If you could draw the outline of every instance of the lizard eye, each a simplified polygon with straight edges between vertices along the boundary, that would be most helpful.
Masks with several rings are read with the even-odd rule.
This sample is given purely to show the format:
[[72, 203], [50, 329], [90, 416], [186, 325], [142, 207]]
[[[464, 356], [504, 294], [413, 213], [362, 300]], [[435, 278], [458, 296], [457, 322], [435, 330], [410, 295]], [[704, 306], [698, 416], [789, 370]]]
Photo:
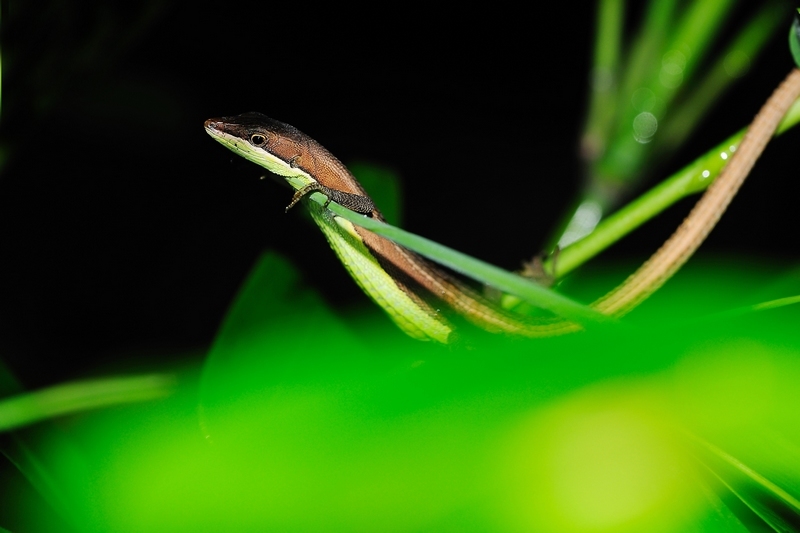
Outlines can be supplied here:
[[266, 144], [267, 140], [266, 136], [262, 134], [257, 133], [252, 135], [251, 134], [250, 141], [254, 146], [262, 146]]

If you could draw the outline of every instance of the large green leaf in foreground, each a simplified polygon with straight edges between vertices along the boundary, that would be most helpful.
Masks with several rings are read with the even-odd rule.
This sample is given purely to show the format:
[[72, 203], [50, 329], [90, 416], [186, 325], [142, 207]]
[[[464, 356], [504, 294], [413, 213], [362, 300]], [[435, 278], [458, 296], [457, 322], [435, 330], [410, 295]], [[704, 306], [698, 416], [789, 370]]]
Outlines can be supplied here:
[[[42, 457], [72, 503], [69, 521], [80, 531], [410, 531], [709, 532], [764, 531], [793, 524], [793, 503], [800, 493], [800, 412], [797, 408], [800, 355], [795, 306], [712, 321], [691, 316], [755, 302], [747, 287], [763, 286], [768, 275], [782, 293], [757, 295], [761, 300], [786, 295], [798, 282], [790, 273], [781, 282], [776, 268], [698, 268], [682, 273], [638, 314], [638, 323], [576, 335], [529, 342], [499, 340], [492, 346], [452, 349], [405, 339], [383, 316], [355, 316], [333, 311], [303, 285], [284, 260], [268, 253], [241, 291], [197, 380], [185, 378], [183, 388], [168, 400], [85, 415], [70, 425], [74, 449], [42, 443]], [[53, 530], [54, 524], [37, 524], [40, 530]]]

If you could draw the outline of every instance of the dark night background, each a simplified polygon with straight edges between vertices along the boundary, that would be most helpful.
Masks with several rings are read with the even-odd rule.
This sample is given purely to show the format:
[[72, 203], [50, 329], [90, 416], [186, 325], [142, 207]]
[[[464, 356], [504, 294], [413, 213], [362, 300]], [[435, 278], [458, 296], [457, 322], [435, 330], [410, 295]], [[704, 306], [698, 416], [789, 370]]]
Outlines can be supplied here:
[[[283, 214], [291, 192], [270, 181], [260, 181], [261, 170], [217, 145], [202, 129], [205, 118], [254, 110], [299, 127], [346, 162], [363, 160], [391, 167], [403, 177], [405, 228], [511, 270], [537, 251], [580, 184], [577, 142], [586, 106], [594, 11], [591, 3], [537, 3], [530, 13], [497, 5], [454, 12], [413, 11], [400, 5], [321, 11], [304, 3], [277, 5], [258, 1], [218, 2], [51, 1], [3, 1], [2, 26], [3, 81], [0, 139], [7, 160], [0, 181], [0, 357], [29, 388], [112, 369], [136, 367], [149, 369], [183, 354], [203, 354], [255, 258], [268, 247], [286, 254], [333, 306], [369, 305], [314, 228], [295, 213]], [[798, 225], [794, 186], [798, 131], [792, 131], [773, 143], [703, 251], [794, 259]], [[653, 173], [665, 177], [747, 123], [792, 65], [783, 28], [748, 75], [730, 90], [676, 158]], [[641, 259], [654, 250], [688, 211], [689, 201], [667, 212], [602, 257]], [[752, 13], [752, 4], [742, 2], [732, 15], [733, 28]], [[514, 231], [495, 231], [505, 221]]]

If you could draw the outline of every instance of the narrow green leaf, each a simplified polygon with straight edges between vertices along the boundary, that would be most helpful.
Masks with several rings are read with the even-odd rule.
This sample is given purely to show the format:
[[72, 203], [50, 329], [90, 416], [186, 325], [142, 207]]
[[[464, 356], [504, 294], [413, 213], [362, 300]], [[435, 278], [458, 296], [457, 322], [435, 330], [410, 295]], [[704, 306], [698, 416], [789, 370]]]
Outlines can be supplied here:
[[[796, 65], [800, 69], [800, 16], [796, 15], [795, 17], [789, 33], [789, 42], [792, 55]], [[800, 14], [800, 7], [797, 12]]]
[[119, 404], [144, 401], [166, 396], [172, 391], [174, 381], [171, 376], [156, 374], [151, 375], [119, 378], [109, 378], [62, 384], [31, 393], [20, 394], [0, 401], [0, 432], [7, 431], [57, 416]]
[[614, 138], [610, 141], [608, 149], [593, 170], [592, 179], [623, 191], [638, 180], [652, 152], [660, 122], [669, 113], [675, 98], [688, 83], [707, 52], [712, 40], [730, 9], [731, 0], [696, 0], [681, 12], [682, 16], [659, 55], [658, 68], [636, 88], [625, 106], [620, 108], [619, 127]]
[[[742, 129], [691, 163], [599, 223], [591, 234], [561, 250], [557, 256], [546, 259], [544, 263], [545, 271], [558, 278], [562, 277], [587, 261], [682, 198], [701, 191], [708, 187], [719, 174], [733, 150], [737, 148], [746, 130]], [[776, 131], [777, 136], [800, 123], [800, 99], [789, 110]]]
[[[0, 452], [9, 462], [13, 464], [45, 501], [63, 518], [70, 519], [70, 506], [64, 492], [60, 490], [47, 469], [21, 433], [12, 431], [0, 441]], [[22, 393], [22, 386], [8, 368], [0, 360], [0, 395], [7, 396]], [[53, 441], [60, 439], [59, 432], [50, 428]], [[3, 404], [0, 400], [0, 417], [2, 417]]]
[[[7, 458], [22, 474], [39, 495], [60, 517], [68, 522], [75, 522], [73, 512], [73, 504], [67, 492], [56, 481], [45, 463], [17, 433], [12, 432], [4, 447], [3, 453]], [[53, 437], [54, 433], [50, 431], [51, 440], [63, 445], [66, 440], [57, 435]]]
[[777, 532], [794, 531], [800, 522], [800, 500], [774, 482], [733, 456], [705, 441], [695, 437], [694, 442], [698, 460], [733, 494], [738, 498], [760, 518]]
[[647, 6], [647, 13], [630, 48], [629, 56], [624, 65], [622, 88], [618, 107], [629, 106], [633, 93], [645, 85], [648, 80], [656, 76], [661, 64], [661, 56], [663, 52], [664, 44], [674, 27], [676, 14], [680, 3], [673, 0], [651, 0]]
[[739, 33], [730, 45], [718, 57], [716, 61], [687, 97], [676, 103], [675, 112], [667, 114], [662, 122], [658, 143], [655, 148], [660, 153], [673, 151], [685, 140], [695, 127], [733, 82], [745, 74], [783, 20], [785, 14], [783, 2], [770, 2], [763, 6], [760, 10]]
[[[686, 82], [696, 69], [709, 50], [714, 38], [730, 12], [734, 0], [695, 0], [684, 12], [685, 14], [677, 26], [672, 40], [667, 51], [675, 51], [681, 54], [684, 62], [681, 68], [680, 80], [675, 80], [677, 84], [676, 88]], [[666, 89], [670, 84], [661, 83]]]
[[[559, 279], [587, 261], [682, 198], [706, 188], [719, 174], [731, 152], [731, 147], [737, 148], [744, 134], [743, 130], [724, 141], [673, 175], [600, 222], [592, 233], [562, 249], [559, 253], [548, 258], [544, 262], [545, 271]], [[720, 156], [724, 153], [724, 159]]]
[[[648, 3], [646, 15], [624, 61], [618, 61], [614, 75], [613, 92], [599, 93], [597, 86], [597, 65], [592, 68], [592, 93], [586, 126], [581, 137], [581, 157], [587, 163], [588, 177], [580, 198], [576, 200], [543, 248], [546, 252], [562, 248], [594, 231], [596, 223], [618, 204], [624, 185], [620, 182], [618, 168], [608, 163], [610, 145], [619, 143], [620, 135], [628, 139], [630, 132], [632, 102], [642, 100], [639, 96], [648, 91], [645, 87], [657, 75], [665, 42], [673, 24], [677, 3], [672, 0], [653, 0]], [[611, 25], [602, 21], [610, 10], [601, 3], [598, 15], [598, 39], [605, 38], [604, 30]], [[648, 109], [655, 103], [654, 99], [645, 98]], [[641, 145], [634, 143], [633, 150], [641, 151]], [[598, 54], [594, 57], [596, 64], [602, 56]]]
[[590, 102], [587, 121], [582, 138], [582, 151], [585, 158], [592, 160], [603, 151], [614, 117], [617, 98], [619, 67], [623, 29], [625, 1], [621, 0], [599, 0], [593, 62], [590, 87]]
[[796, 295], [762, 302], [756, 304], [740, 307], [701, 318], [703, 323], [711, 320], [717, 321], [726, 320], [759, 311], [764, 311], [776, 309], [800, 303], [800, 295]]

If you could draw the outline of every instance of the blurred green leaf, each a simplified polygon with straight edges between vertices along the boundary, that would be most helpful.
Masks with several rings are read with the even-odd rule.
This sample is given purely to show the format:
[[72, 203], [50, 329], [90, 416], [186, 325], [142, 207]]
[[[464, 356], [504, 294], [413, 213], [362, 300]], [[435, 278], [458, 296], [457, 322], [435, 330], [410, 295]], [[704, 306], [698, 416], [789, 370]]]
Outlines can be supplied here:
[[[800, 501], [794, 496], [741, 461], [713, 445], [698, 439], [694, 439], [698, 460], [737, 498], [765, 523], [775, 531], [796, 531], [800, 526]], [[800, 488], [800, 480], [797, 475], [796, 460], [792, 462], [794, 476], [785, 475], [789, 472], [782, 472], [783, 476], [793, 481], [796, 488]]]
[[40, 391], [21, 394], [0, 400], [0, 432], [8, 431], [46, 419], [87, 410], [100, 408], [118, 404], [150, 400], [168, 395], [173, 385], [172, 377], [163, 375], [108, 378], [57, 385]]
[[[759, 270], [737, 270], [736, 276], [719, 278], [719, 268], [698, 269], [671, 301], [653, 307], [651, 316], [635, 330], [605, 330], [526, 343], [496, 337], [491, 347], [451, 349], [406, 340], [391, 329], [363, 342], [341, 332], [337, 319], [326, 325], [325, 307], [303, 314], [303, 307], [292, 307], [297, 278], [283, 261], [267, 254], [241, 291], [203, 373], [201, 432], [187, 391], [147, 407], [129, 407], [125, 418], [99, 411], [71, 431], [88, 456], [86, 477], [73, 473], [75, 464], [53, 460], [63, 454], [55, 443], [46, 455], [63, 492], [72, 495], [73, 509], [84, 529], [128, 531], [265, 530], [298, 531], [491, 531], [501, 533], [535, 531], [632, 533], [747, 531], [729, 489], [701, 482], [704, 477], [681, 434], [684, 427], [758, 469], [762, 476], [794, 491], [799, 482], [800, 416], [794, 406], [800, 361], [791, 328], [798, 316], [788, 308], [720, 323], [670, 326], [685, 310], [725, 298], [764, 276]], [[257, 307], [263, 298], [288, 297], [286, 313]], [[264, 323], [236, 317], [254, 305]]]
[[[798, 312], [793, 306], [698, 323], [684, 324], [686, 317], [746, 301], [765, 280], [775, 280], [766, 298], [798, 294], [794, 270], [776, 274], [774, 265], [742, 267], [746, 258], [726, 258], [710, 268], [685, 271], [633, 318], [633, 327], [597, 329], [579, 335], [528, 342], [495, 337], [487, 345], [447, 348], [410, 341], [385, 320], [330, 309], [286, 260], [269, 252], [260, 259], [231, 308], [204, 365], [200, 384], [181, 382], [175, 394], [161, 401], [93, 411], [56, 423], [69, 431], [69, 442], [51, 426], [39, 425], [42, 455], [22, 451], [28, 462], [20, 467], [40, 493], [81, 531], [249, 531], [526, 532], [705, 533], [795, 529], [800, 489], [800, 425], [797, 398], [800, 364], [796, 331]], [[654, 71], [623, 72], [619, 105], [628, 105], [641, 80], [664, 67], [664, 48], [681, 31], [701, 43], [722, 16], [725, 2], [650, 2], [644, 26], [661, 31], [639, 33], [643, 47], [620, 56], [618, 43], [609, 42], [597, 64], [654, 64]], [[146, 388], [94, 387], [84, 382], [0, 401], [0, 423], [7, 427], [108, 404], [135, 400]], [[64, 531], [64, 524], [46, 524], [39, 498], [13, 493], [29, 521], [24, 531]], [[399, 211], [399, 194], [389, 186], [367, 187], [386, 214]], [[620, 0], [607, 0], [602, 35], [620, 37]], [[692, 166], [676, 194], [683, 195], [705, 187], [701, 168]], [[356, 171], [365, 182], [397, 183], [374, 168]], [[682, 437], [685, 428], [706, 442], [700, 468], [697, 448]], [[598, 276], [588, 280], [585, 293], [598, 293], [610, 284]], [[618, 190], [593, 192], [610, 203]], [[597, 129], [610, 136], [616, 130], [607, 124]], [[609, 279], [621, 279], [623, 270], [608, 273]], [[670, 195], [656, 198], [665, 209]]]
[[[746, 376], [758, 396], [768, 389], [790, 395], [798, 358], [771, 361], [765, 354], [779, 353], [784, 342], [746, 316], [745, 323], [683, 328], [679, 335], [669, 329], [595, 333], [540, 341], [509, 343], [497, 337], [495, 350], [450, 352], [420, 343], [384, 342], [378, 350], [341, 333], [341, 325], [312, 294], [305, 291], [288, 263], [268, 253], [250, 275], [223, 327], [205, 369], [201, 423], [210, 449], [179, 464], [154, 452], [138, 457], [136, 470], [126, 469], [114, 491], [127, 505], [111, 514], [111, 522], [145, 530], [157, 523], [175, 531], [190, 530], [198, 524], [256, 525], [309, 531], [371, 528], [408, 530], [510, 531], [536, 530], [629, 532], [647, 530], [685, 532], [747, 531], [739, 516], [719, 499], [723, 494], [701, 488], [682, 448], [670, 444], [669, 427], [678, 420], [717, 435], [721, 424], [741, 439], [736, 423], [743, 411], [729, 412], [730, 400], [725, 385], [731, 361], [721, 358], [695, 363], [704, 343], [731, 336], [758, 339], [762, 350], [748, 366], [739, 365], [730, 376]], [[756, 286], [737, 278], [720, 279], [713, 267], [714, 284], [699, 278], [670, 305], [658, 305], [654, 310], [697, 308], [685, 299], [701, 294], [704, 301], [725, 301], [718, 296], [736, 294], [725, 286]], [[782, 366], [783, 383], [764, 384], [760, 363]], [[603, 380], [646, 375], [663, 376], [634, 386], [627, 379], [604, 388]], [[705, 397], [706, 407], [685, 417], [683, 406], [695, 406], [697, 395]], [[163, 446], [173, 438], [167, 433], [141, 430]], [[153, 482], [168, 472], [171, 480], [153, 492]], [[180, 501], [184, 514], [174, 515], [174, 501]], [[663, 328], [664, 318], [653, 317], [650, 322]], [[186, 443], [166, 448], [190, 450]], [[668, 378], [676, 364], [677, 378]], [[558, 511], [568, 504], [569, 515]]]
[[657, 152], [671, 152], [682, 144], [700, 121], [736, 79], [746, 74], [761, 51], [783, 21], [785, 16], [784, 2], [774, 1], [765, 4], [738, 34], [727, 48], [721, 52], [713, 64], [687, 94], [676, 102], [675, 110], [664, 117], [656, 148]]
[[[22, 474], [26, 480], [46, 504], [58, 514], [60, 520], [58, 529], [62, 529], [67, 522], [75, 523], [75, 515], [71, 499], [63, 487], [54, 477], [51, 470], [45, 462], [18, 433], [10, 433], [3, 444], [3, 452], [6, 457]], [[60, 445], [62, 454], [68, 455], [67, 446], [68, 440], [57, 434], [51, 426], [48, 437], [51, 441]], [[73, 471], [74, 483], [81, 479], [77, 472]]]
[[[667, 158], [675, 151], [733, 81], [745, 71], [751, 59], [758, 55], [780, 22], [785, 2], [774, 0], [761, 4], [727, 49], [715, 59], [707, 57], [733, 6], [733, 0], [693, 0], [681, 3], [668, 0], [651, 0], [633, 40], [623, 47], [623, 58], [610, 80], [621, 79], [619, 84], [600, 85], [602, 92], [595, 86], [595, 72], [605, 72], [602, 65], [615, 55], [596, 49], [592, 78], [593, 84], [586, 124], [581, 140], [581, 156], [585, 163], [584, 187], [581, 193], [544, 247], [546, 254], [565, 248], [594, 232], [598, 224], [648, 177], [653, 175], [659, 161]], [[611, 50], [621, 38], [621, 25], [611, 24], [613, 2], [598, 1], [598, 36], [603, 35], [610, 41], [605, 46]], [[710, 61], [712, 65], [709, 69], [699, 68]]]
[[[790, 29], [789, 38], [790, 50], [797, 67], [800, 68], [800, 20], [797, 14]], [[800, 13], [800, 8], [797, 12]]]
[[[285, 258], [273, 252], [266, 252], [260, 257], [242, 286], [217, 335], [203, 368], [201, 403], [207, 407], [230, 397], [232, 391], [218, 385], [232, 380], [229, 373], [244, 369], [245, 374], [239, 377], [244, 382], [263, 379], [265, 377], [250, 375], [247, 366], [281, 360], [277, 356], [286, 352], [335, 354], [346, 353], [359, 344], [342, 319], [325, 304], [317, 293], [304, 284], [296, 270]], [[278, 365], [274, 379], [279, 379], [282, 371]]]
[[[660, 213], [681, 199], [706, 189], [720, 173], [730, 156], [738, 147], [745, 133], [744, 128], [705, 153], [700, 157], [598, 223], [601, 214], [600, 207], [589, 200], [580, 206], [597, 219], [591, 224], [595, 231], [584, 237], [574, 241], [570, 238], [570, 243], [556, 254], [552, 254], [543, 261], [544, 270], [556, 278], [561, 278], [576, 268], [606, 249], [629, 233]], [[800, 99], [788, 111], [778, 128], [775, 135], [780, 135], [800, 122]]]
[[590, 104], [582, 140], [582, 149], [587, 159], [593, 159], [604, 150], [604, 143], [615, 114], [624, 17], [625, 2], [621, 0], [599, 0], [597, 3], [596, 30], [590, 88]]

